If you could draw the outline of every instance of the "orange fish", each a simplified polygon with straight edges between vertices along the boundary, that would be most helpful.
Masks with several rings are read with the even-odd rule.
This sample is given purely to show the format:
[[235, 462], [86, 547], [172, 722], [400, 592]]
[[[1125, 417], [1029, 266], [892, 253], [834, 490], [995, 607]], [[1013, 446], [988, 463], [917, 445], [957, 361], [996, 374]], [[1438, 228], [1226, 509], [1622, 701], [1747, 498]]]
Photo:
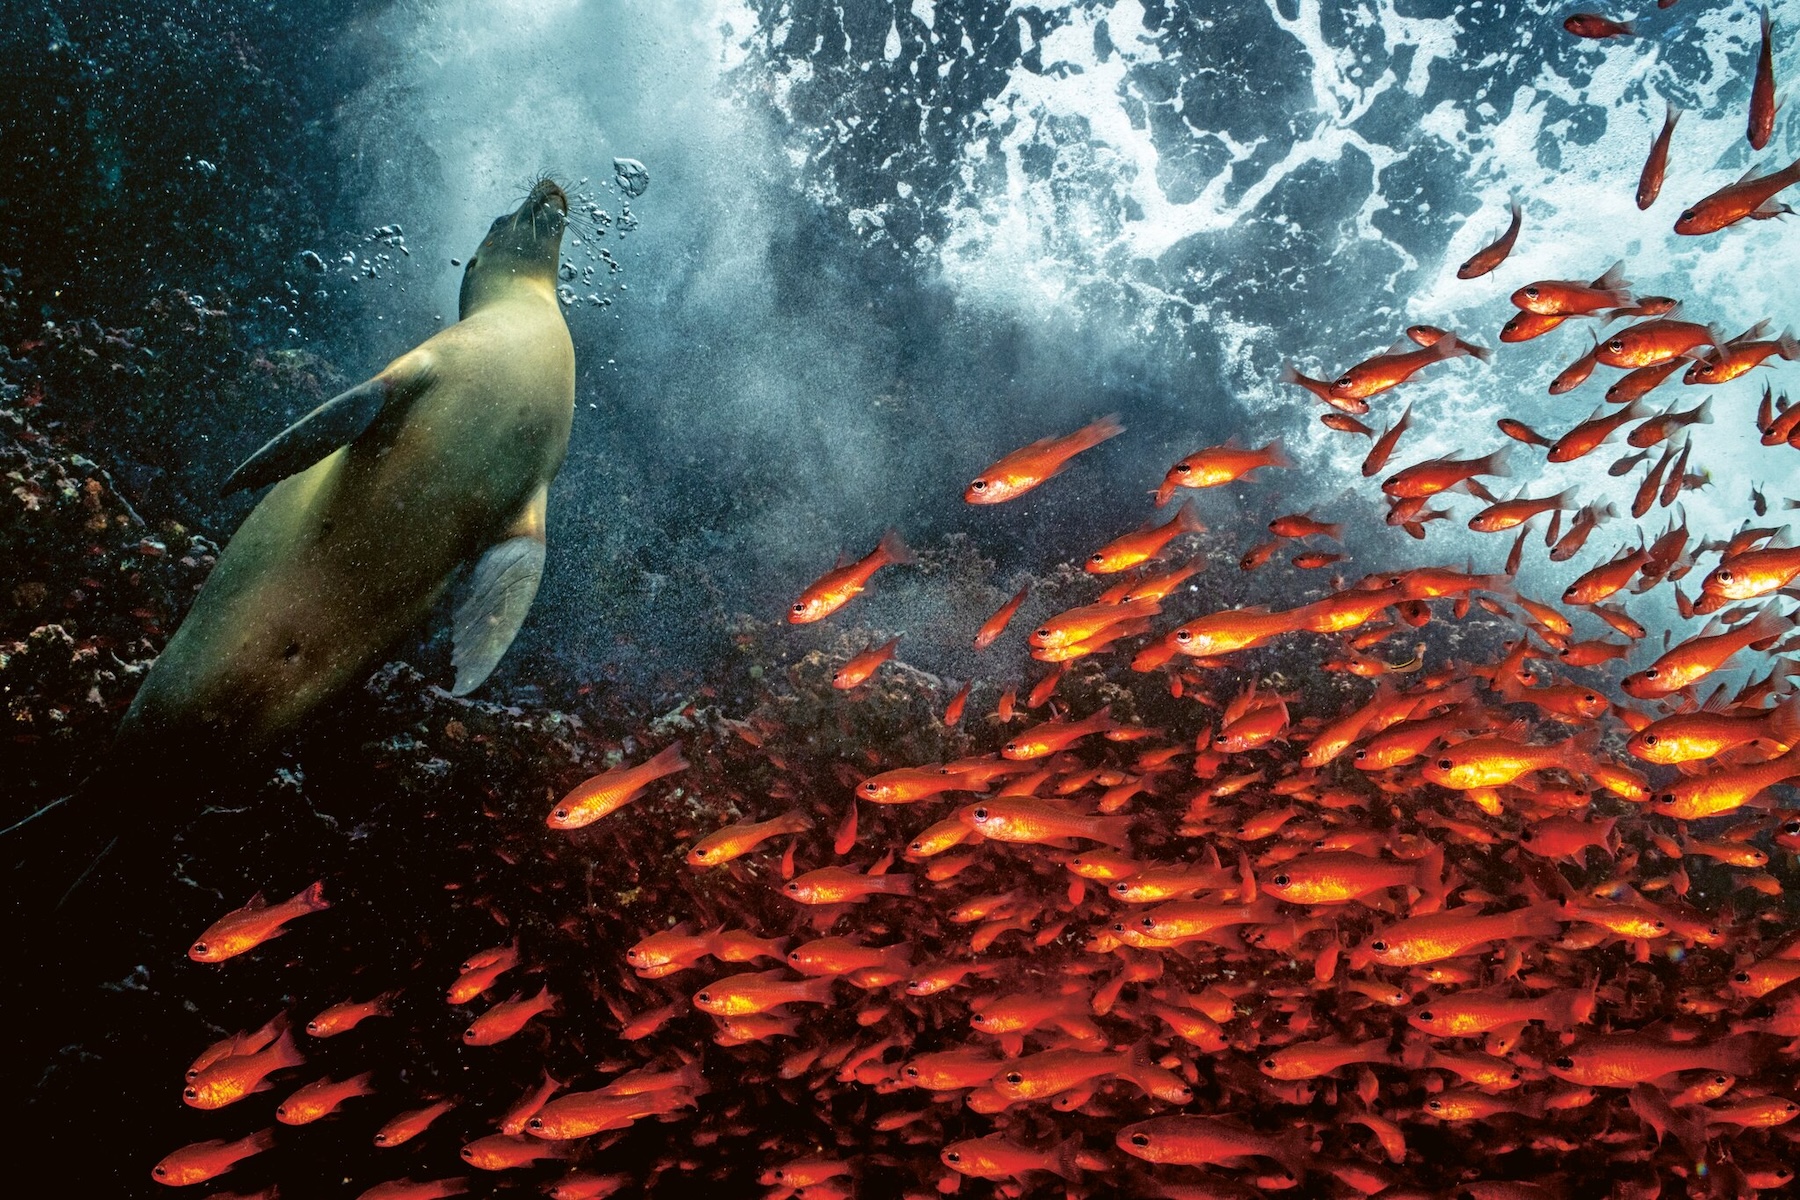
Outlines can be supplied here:
[[1747, 140], [1754, 150], [1762, 150], [1770, 140], [1778, 107], [1773, 64], [1773, 25], [1769, 7], [1765, 2], [1760, 17], [1761, 45], [1753, 86], [1747, 126]]
[[1519, 311], [1505, 323], [1499, 336], [1502, 343], [1516, 343], [1534, 339], [1550, 332], [1570, 318], [1563, 315], [1548, 315], [1525, 311]]
[[1178, 653], [1198, 657], [1210, 657], [1255, 646], [1300, 628], [1292, 612], [1271, 612], [1257, 607], [1224, 611], [1186, 623], [1168, 635]]
[[1259, 448], [1247, 449], [1238, 447], [1234, 440], [1190, 454], [1170, 467], [1154, 495], [1157, 507], [1165, 506], [1179, 487], [1210, 488], [1247, 478], [1261, 468], [1286, 468], [1291, 466], [1276, 439]]
[[[1290, 362], [1284, 362], [1279, 376], [1282, 382], [1303, 387], [1325, 403], [1340, 411], [1333, 414], [1325, 414], [1323, 418], [1329, 425], [1333, 417], [1347, 418], [1368, 413], [1370, 407], [1365, 399], [1336, 396], [1329, 381], [1312, 378], [1303, 374]], [[1336, 424], [1333, 428], [1342, 428]]]
[[1362, 474], [1366, 477], [1371, 477], [1385, 467], [1403, 434], [1411, 427], [1412, 407], [1410, 402], [1397, 421], [1376, 440], [1362, 463]]
[[1410, 348], [1410, 339], [1402, 338], [1386, 351], [1351, 367], [1331, 383], [1332, 394], [1337, 398], [1363, 400], [1391, 389], [1406, 381], [1423, 368], [1437, 362], [1464, 355], [1487, 361], [1491, 356], [1488, 350], [1453, 337], [1444, 337], [1430, 345], [1416, 349]]
[[767, 1012], [788, 1003], [831, 1004], [834, 980], [830, 977], [790, 980], [785, 970], [777, 969], [772, 971], [743, 973], [715, 981], [693, 995], [693, 1004], [701, 1010], [719, 1016], [738, 1016]]
[[1114, 540], [1089, 556], [1083, 568], [1088, 574], [1106, 574], [1119, 572], [1161, 556], [1172, 541], [1184, 534], [1205, 532], [1205, 525], [1200, 521], [1191, 500], [1184, 504], [1173, 518], [1160, 526], [1150, 523], [1136, 531]]
[[1025, 760], [1039, 758], [1055, 753], [1085, 737], [1110, 732], [1115, 728], [1109, 708], [1103, 708], [1084, 720], [1074, 722], [1058, 721], [1044, 722], [1020, 733], [1010, 740], [1002, 749], [1003, 757], [1010, 760]]
[[778, 836], [802, 833], [814, 827], [813, 819], [801, 810], [796, 809], [765, 821], [743, 821], [719, 830], [699, 840], [686, 856], [687, 864], [696, 867], [714, 867], [733, 860], [751, 852], [765, 841]]
[[1263, 1073], [1275, 1079], [1287, 1081], [1310, 1079], [1329, 1074], [1345, 1066], [1367, 1063], [1391, 1063], [1395, 1057], [1389, 1048], [1390, 1037], [1383, 1036], [1359, 1043], [1347, 1043], [1340, 1040], [1302, 1043], [1284, 1047], [1264, 1057], [1258, 1065]]
[[884, 663], [893, 658], [901, 638], [897, 636], [884, 645], [866, 650], [854, 656], [833, 674], [831, 682], [833, 688], [839, 690], [849, 690], [862, 684]]
[[913, 894], [914, 880], [908, 875], [865, 874], [838, 867], [823, 867], [805, 873], [786, 883], [782, 890], [789, 898], [808, 905], [835, 904], [860, 901], [872, 895], [892, 895], [909, 896]]
[[1674, 104], [1666, 101], [1666, 114], [1662, 130], [1654, 140], [1641, 173], [1636, 194], [1637, 207], [1642, 211], [1652, 206], [1660, 192], [1666, 170], [1670, 141], [1681, 112]]
[[1634, 22], [1628, 21], [1616, 21], [1596, 14], [1578, 13], [1565, 18], [1563, 24], [1565, 29], [1577, 37], [1594, 40], [1602, 40], [1635, 36]]
[[556, 1009], [557, 1001], [545, 984], [535, 996], [526, 999], [516, 992], [510, 999], [498, 1003], [473, 1021], [464, 1031], [462, 1039], [465, 1044], [473, 1046], [490, 1046], [509, 1039], [519, 1033], [528, 1022], [539, 1015]]
[[895, 530], [889, 530], [870, 554], [856, 562], [835, 567], [806, 588], [788, 612], [788, 623], [796, 624], [816, 622], [834, 613], [863, 591], [873, 575], [884, 566], [912, 564], [916, 559]]
[[940, 1160], [961, 1175], [994, 1180], [1018, 1179], [1033, 1172], [1050, 1173], [1071, 1181], [1080, 1177], [1075, 1160], [1082, 1140], [1077, 1135], [1047, 1149], [1034, 1150], [996, 1134], [952, 1143], [940, 1150]]
[[279, 1012], [256, 1031], [241, 1031], [211, 1045], [192, 1062], [185, 1072], [185, 1079], [190, 1082], [208, 1066], [228, 1056], [251, 1054], [268, 1047], [290, 1023], [286, 1012]]
[[591, 777], [575, 787], [560, 800], [546, 819], [550, 828], [571, 830], [583, 827], [601, 819], [641, 796], [648, 785], [658, 779], [688, 769], [689, 764], [682, 754], [682, 745], [678, 740], [649, 760], [634, 767], [616, 767]]
[[1759, 324], [1730, 340], [1707, 357], [1693, 363], [1682, 376], [1685, 384], [1719, 384], [1736, 378], [1776, 355], [1787, 361], [1800, 360], [1800, 341], [1789, 329], [1773, 340], [1757, 340], [1767, 329], [1767, 321]]
[[216, 1061], [200, 1071], [184, 1089], [183, 1100], [188, 1106], [208, 1110], [224, 1107], [246, 1096], [273, 1087], [266, 1078], [275, 1072], [303, 1065], [307, 1061], [297, 1048], [290, 1032], [284, 1027], [275, 1041], [265, 1048], [246, 1054], [230, 1055]]
[[1740, 1075], [1753, 1075], [1766, 1055], [1762, 1042], [1753, 1034], [1739, 1034], [1711, 1041], [1675, 1042], [1639, 1033], [1621, 1033], [1595, 1036], [1579, 1043], [1547, 1062], [1546, 1069], [1556, 1078], [1584, 1086], [1623, 1088], [1689, 1070], [1714, 1070]]
[[388, 1121], [373, 1137], [374, 1145], [381, 1147], [393, 1147], [409, 1141], [425, 1131], [436, 1120], [457, 1106], [454, 1100], [440, 1100], [424, 1107], [403, 1112]]
[[1655, 377], [1646, 372], [1637, 388], [1623, 390], [1623, 379], [1607, 392], [1607, 400], [1613, 403], [1621, 403], [1646, 393], [1681, 365], [1681, 359], [1703, 346], [1718, 346], [1722, 340], [1722, 333], [1713, 327], [1668, 316], [1651, 319], [1618, 331], [1602, 343], [1594, 353], [1597, 361], [1609, 367], [1630, 368], [1666, 367], [1664, 373]]
[[1005, 604], [982, 625], [973, 641], [976, 649], [984, 649], [996, 641], [1029, 595], [1030, 587], [1028, 582], [1014, 597]]
[[1381, 490], [1389, 496], [1406, 499], [1429, 497], [1479, 476], [1503, 476], [1507, 473], [1505, 463], [1506, 450], [1502, 448], [1485, 457], [1462, 460], [1443, 458], [1426, 461], [1404, 469], [1382, 482]]
[[494, 948], [474, 955], [462, 965], [461, 973], [448, 989], [447, 998], [449, 1003], [456, 1005], [467, 1003], [489, 989], [499, 976], [514, 968], [518, 961], [518, 945], [516, 941], [508, 946]]
[[1782, 589], [1800, 575], [1800, 547], [1767, 547], [1726, 554], [1718, 567], [1707, 575], [1701, 585], [1703, 593], [1738, 601], [1754, 599]]
[[1159, 1117], [1122, 1127], [1115, 1135], [1115, 1144], [1127, 1154], [1157, 1164], [1197, 1166], [1211, 1165], [1242, 1166], [1257, 1158], [1273, 1159], [1297, 1173], [1312, 1159], [1305, 1133], [1291, 1129], [1281, 1133], [1262, 1133], [1231, 1117], [1183, 1114]]
[[316, 1038], [332, 1037], [349, 1031], [368, 1018], [390, 1015], [392, 1002], [401, 994], [397, 989], [377, 996], [369, 1001], [359, 1002], [347, 1001], [328, 1007], [307, 1023], [305, 1032]]
[[187, 1186], [207, 1181], [226, 1173], [238, 1162], [273, 1148], [275, 1141], [275, 1131], [270, 1127], [234, 1141], [213, 1139], [188, 1145], [165, 1156], [152, 1169], [152, 1176], [157, 1182], [171, 1186]]
[[568, 1157], [571, 1151], [557, 1144], [494, 1133], [463, 1145], [460, 1152], [464, 1161], [481, 1170], [500, 1171], [526, 1166], [536, 1161]]
[[268, 940], [285, 932], [284, 925], [299, 916], [326, 910], [332, 906], [324, 898], [322, 881], [317, 881], [286, 902], [271, 907], [259, 892], [243, 907], [227, 914], [209, 926], [189, 948], [188, 955], [194, 961], [216, 963], [246, 952]]
[[371, 1084], [372, 1072], [365, 1072], [341, 1081], [321, 1079], [301, 1087], [287, 1097], [276, 1109], [276, 1119], [283, 1124], [292, 1125], [309, 1124], [333, 1113], [347, 1099], [374, 1094], [375, 1090]]
[[1065, 838], [1081, 838], [1116, 847], [1126, 847], [1133, 819], [1128, 816], [1091, 816], [1079, 813], [1063, 802], [1042, 800], [1026, 797], [997, 797], [971, 805], [961, 817], [970, 827], [990, 840], [1013, 843], [1040, 843]]
[[1553, 496], [1539, 499], [1520, 497], [1490, 505], [1469, 520], [1468, 527], [1475, 532], [1496, 532], [1514, 528], [1546, 511], [1568, 509], [1576, 498], [1576, 488], [1570, 488]]
[[1616, 263], [1591, 284], [1570, 280], [1539, 280], [1517, 289], [1509, 298], [1516, 308], [1542, 316], [1575, 316], [1591, 314], [1599, 310], [1633, 303], [1629, 283], [1622, 276], [1623, 262]]
[[1119, 603], [1087, 605], [1066, 611], [1048, 619], [1028, 636], [1028, 643], [1035, 648], [1053, 649], [1088, 640], [1108, 627], [1125, 621], [1159, 615], [1162, 609], [1155, 599], [1142, 598]]
[[1122, 586], [1126, 589], [1112, 602], [1122, 604], [1147, 601], [1154, 603], [1160, 603], [1187, 581], [1202, 571], [1205, 564], [1204, 559], [1195, 559], [1175, 570], [1161, 575], [1150, 576]]
[[1767, 788], [1800, 776], [1800, 751], [1791, 750], [1777, 757], [1751, 766], [1724, 769], [1683, 778], [1658, 791], [1650, 803], [1658, 814], [1680, 820], [1698, 820], [1735, 811], [1753, 800]]
[[1554, 767], [1581, 774], [1593, 761], [1587, 741], [1578, 737], [1550, 745], [1534, 745], [1521, 742], [1503, 734], [1475, 738], [1443, 748], [1423, 771], [1425, 778], [1441, 786], [1462, 791], [1503, 786], [1526, 774]]
[[1464, 908], [1408, 918], [1378, 930], [1364, 943], [1368, 956], [1385, 966], [1417, 966], [1457, 957], [1491, 942], [1523, 937], [1540, 937], [1555, 933], [1560, 928], [1559, 911], [1555, 904], [1544, 904], [1493, 915], [1474, 915]]
[[1016, 499], [1063, 470], [1074, 456], [1124, 432], [1116, 414], [1110, 414], [1071, 434], [1058, 438], [1041, 439], [1006, 456], [982, 472], [965, 490], [964, 500], [972, 504], [994, 504]]
[[1710, 396], [1701, 404], [1686, 412], [1676, 412], [1673, 404], [1662, 413], [1646, 420], [1628, 436], [1627, 443], [1635, 448], [1647, 448], [1660, 443], [1679, 430], [1692, 425], [1712, 423]]
[[1348, 851], [1323, 851], [1302, 855], [1283, 864], [1263, 882], [1268, 891], [1282, 900], [1297, 904], [1324, 905], [1347, 903], [1392, 887], [1415, 886], [1425, 892], [1439, 886], [1443, 868], [1442, 847], [1436, 847], [1422, 859], [1410, 862], [1383, 860]]
[[1460, 266], [1456, 274], [1459, 279], [1473, 279], [1490, 273], [1504, 261], [1512, 250], [1520, 233], [1522, 221], [1522, 208], [1515, 198], [1510, 205], [1510, 222], [1508, 228], [1493, 242], [1475, 253]]
[[1786, 167], [1760, 177], [1753, 166], [1737, 181], [1707, 196], [1682, 212], [1674, 227], [1676, 233], [1690, 236], [1711, 233], [1748, 218], [1780, 215], [1790, 210], [1772, 199], [1776, 194], [1800, 181], [1800, 158]]
[[1771, 641], [1794, 626], [1794, 619], [1766, 610], [1754, 620], [1734, 630], [1697, 636], [1675, 646], [1642, 671], [1627, 675], [1621, 682], [1622, 689], [1636, 699], [1649, 699], [1664, 696], [1690, 685], [1719, 669], [1732, 655], [1759, 642]]

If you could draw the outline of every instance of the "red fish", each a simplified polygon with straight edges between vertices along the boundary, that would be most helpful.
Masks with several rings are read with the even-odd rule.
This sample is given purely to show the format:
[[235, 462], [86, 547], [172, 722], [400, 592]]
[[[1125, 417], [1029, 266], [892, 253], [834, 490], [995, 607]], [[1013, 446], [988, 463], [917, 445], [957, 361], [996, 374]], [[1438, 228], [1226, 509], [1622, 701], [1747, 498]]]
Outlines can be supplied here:
[[1773, 24], [1769, 7], [1765, 3], [1760, 16], [1761, 44], [1752, 91], [1747, 128], [1747, 139], [1754, 150], [1762, 150], [1771, 139], [1778, 106], [1773, 64]]
[[1691, 236], [1712, 233], [1749, 218], [1781, 215], [1789, 209], [1773, 200], [1776, 194], [1800, 181], [1800, 158], [1787, 166], [1766, 175], [1757, 175], [1755, 167], [1750, 168], [1739, 180], [1701, 199], [1682, 212], [1674, 227], [1676, 233]]
[[789, 610], [787, 621], [794, 624], [816, 622], [835, 612], [864, 590], [871, 577], [884, 566], [911, 564], [916, 560], [896, 531], [889, 530], [869, 555], [853, 563], [836, 567], [807, 587]]
[[1410, 339], [1402, 338], [1386, 351], [1351, 367], [1330, 384], [1333, 395], [1341, 399], [1363, 400], [1391, 389], [1406, 381], [1426, 366], [1465, 354], [1486, 361], [1490, 356], [1490, 351], [1452, 337], [1444, 337], [1426, 347], [1412, 349]]
[[271, 1128], [262, 1130], [235, 1141], [216, 1139], [191, 1144], [169, 1154], [157, 1163], [150, 1173], [157, 1182], [171, 1186], [187, 1186], [208, 1181], [229, 1171], [237, 1162], [272, 1149], [275, 1143], [275, 1131]]
[[519, 1033], [528, 1022], [537, 1016], [554, 1010], [558, 1003], [545, 984], [535, 996], [526, 999], [516, 993], [509, 1000], [498, 1003], [473, 1021], [464, 1031], [462, 1038], [465, 1044], [473, 1046], [491, 1046], [509, 1039]]
[[1599, 310], [1632, 303], [1630, 284], [1622, 276], [1623, 265], [1622, 261], [1615, 264], [1590, 284], [1569, 280], [1541, 280], [1525, 285], [1511, 294], [1511, 302], [1519, 309], [1543, 316], [1575, 316], [1591, 314]]
[[1041, 439], [1006, 456], [982, 472], [965, 490], [964, 500], [972, 504], [993, 504], [1014, 500], [1062, 471], [1076, 455], [1124, 432], [1124, 428], [1115, 414], [1104, 417], [1077, 431], [1059, 438]]
[[1170, 468], [1156, 492], [1157, 507], [1165, 505], [1179, 487], [1206, 488], [1224, 485], [1246, 477], [1263, 468], [1285, 468], [1290, 466], [1277, 441], [1272, 441], [1258, 449], [1242, 449], [1229, 441], [1223, 445], [1209, 448], [1187, 456]]
[[1010, 600], [1006, 603], [981, 626], [974, 640], [975, 649], [983, 649], [993, 644], [1000, 636], [1029, 595], [1030, 587], [1029, 582]]
[[1189, 500], [1169, 522], [1160, 525], [1148, 524], [1136, 532], [1122, 536], [1090, 555], [1083, 567], [1088, 574], [1105, 574], [1123, 571], [1162, 555], [1170, 543], [1184, 534], [1205, 532], [1205, 528]]
[[1635, 36], [1634, 22], [1628, 21], [1615, 21], [1597, 14], [1579, 13], [1567, 17], [1563, 23], [1565, 29], [1572, 34], [1583, 39], [1600, 40]]
[[317, 881], [283, 904], [269, 906], [259, 892], [243, 907], [227, 914], [209, 926], [189, 948], [188, 955], [193, 961], [216, 963], [246, 952], [285, 932], [284, 926], [297, 917], [331, 908], [324, 896], [322, 881]]
[[1457, 275], [1459, 279], [1473, 279], [1490, 273], [1504, 261], [1513, 249], [1520, 232], [1522, 220], [1522, 208], [1516, 199], [1510, 203], [1510, 225], [1494, 242], [1475, 253], [1458, 268]]
[[688, 769], [689, 764], [682, 754], [682, 743], [675, 742], [647, 761], [633, 767], [617, 767], [591, 777], [568, 792], [549, 814], [546, 823], [552, 828], [567, 830], [578, 829], [599, 820], [638, 798], [651, 783], [659, 779]]
[[1666, 115], [1662, 129], [1653, 142], [1640, 176], [1636, 194], [1636, 202], [1639, 210], [1646, 210], [1652, 206], [1660, 192], [1666, 170], [1671, 138], [1682, 111], [1672, 103], [1666, 101]]
[[833, 689], [848, 690], [863, 684], [883, 664], [894, 657], [900, 638], [897, 636], [883, 645], [863, 651], [854, 656], [833, 674], [831, 682]]

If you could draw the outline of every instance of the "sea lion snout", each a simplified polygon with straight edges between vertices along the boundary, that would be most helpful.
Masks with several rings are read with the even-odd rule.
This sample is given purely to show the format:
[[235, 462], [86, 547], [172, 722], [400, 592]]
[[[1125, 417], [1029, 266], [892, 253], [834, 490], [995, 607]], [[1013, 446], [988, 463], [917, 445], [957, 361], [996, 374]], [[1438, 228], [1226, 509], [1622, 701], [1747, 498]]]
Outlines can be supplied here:
[[530, 191], [523, 208], [534, 211], [554, 203], [561, 213], [566, 215], [569, 210], [568, 198], [563, 189], [552, 179], [547, 177], [538, 181]]

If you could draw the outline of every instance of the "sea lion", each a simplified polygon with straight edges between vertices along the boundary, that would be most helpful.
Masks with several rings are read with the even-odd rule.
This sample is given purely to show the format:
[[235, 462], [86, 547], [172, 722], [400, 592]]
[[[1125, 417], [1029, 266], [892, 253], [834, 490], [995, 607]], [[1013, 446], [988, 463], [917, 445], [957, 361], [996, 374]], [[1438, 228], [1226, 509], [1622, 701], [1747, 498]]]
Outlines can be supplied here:
[[465, 565], [473, 564], [466, 596], [454, 610], [454, 694], [466, 694], [482, 684], [511, 644], [535, 596], [545, 559], [545, 512], [548, 487], [564, 461], [573, 416], [574, 352], [554, 289], [568, 201], [558, 184], [544, 178], [515, 211], [496, 219], [463, 273], [458, 321], [392, 362], [380, 374], [328, 401], [263, 446], [225, 481], [223, 492], [275, 484], [237, 530], [180, 627], [148, 673], [120, 727], [123, 744], [190, 744], [194, 736], [243, 751], [262, 747], [368, 671], [391, 644], [423, 617]]

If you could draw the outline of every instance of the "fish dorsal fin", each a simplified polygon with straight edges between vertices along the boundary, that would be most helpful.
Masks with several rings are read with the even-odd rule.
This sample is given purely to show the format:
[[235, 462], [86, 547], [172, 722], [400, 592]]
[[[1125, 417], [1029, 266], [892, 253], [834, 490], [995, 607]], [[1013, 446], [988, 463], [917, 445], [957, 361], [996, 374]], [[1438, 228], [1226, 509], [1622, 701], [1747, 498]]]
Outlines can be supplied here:
[[512, 535], [488, 548], [472, 570], [465, 598], [454, 613], [452, 663], [457, 673], [451, 693], [460, 697], [478, 688], [499, 663], [519, 631], [536, 595], [546, 559], [544, 524], [547, 487], [542, 484], [512, 524]]
[[1748, 166], [1744, 172], [1735, 182], [1732, 186], [1740, 186], [1750, 182], [1759, 177], [1758, 175], [1760, 164], [1753, 163]]
[[1411, 352], [1419, 348], [1419, 344], [1414, 342], [1410, 337], [1403, 335], [1391, 344], [1382, 354], [1388, 356]]
[[246, 901], [243, 908], [247, 910], [257, 910], [269, 907], [268, 902], [263, 890], [259, 890]]
[[256, 489], [307, 469], [334, 451], [359, 439], [385, 410], [403, 407], [428, 387], [435, 375], [431, 356], [418, 348], [390, 364], [380, 374], [328, 400], [266, 443], [227, 477], [220, 488], [220, 495], [228, 495], [240, 489]]
[[1619, 260], [1610, 266], [1601, 276], [1594, 280], [1591, 286], [1596, 289], [1603, 290], [1616, 290], [1628, 288], [1631, 284], [1623, 277], [1624, 260]]

